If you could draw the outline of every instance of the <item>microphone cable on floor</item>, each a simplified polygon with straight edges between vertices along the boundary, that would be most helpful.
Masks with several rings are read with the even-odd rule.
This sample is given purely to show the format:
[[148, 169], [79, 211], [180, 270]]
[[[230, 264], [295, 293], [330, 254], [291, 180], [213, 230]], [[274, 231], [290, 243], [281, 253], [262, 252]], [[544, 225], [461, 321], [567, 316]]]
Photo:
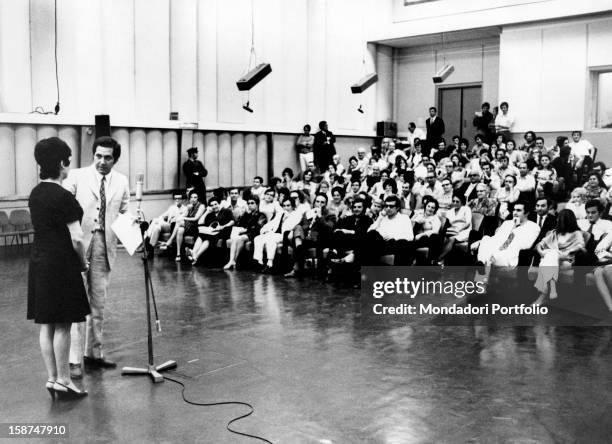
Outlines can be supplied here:
[[254, 412], [253, 406], [249, 403], [237, 401], [225, 401], [209, 403], [201, 403], [188, 400], [185, 395], [186, 385], [183, 383], [170, 377], [162, 376], [167, 380], [174, 382], [182, 387], [181, 394], [182, 398], [186, 403], [197, 406], [209, 406], [232, 405], [240, 405], [248, 407], [251, 411], [241, 416], [235, 417], [226, 424], [226, 429], [230, 432], [239, 435], [255, 439], [269, 444], [273, 444], [271, 441], [259, 436], [241, 432], [230, 428], [230, 425], [235, 422], [252, 415]]

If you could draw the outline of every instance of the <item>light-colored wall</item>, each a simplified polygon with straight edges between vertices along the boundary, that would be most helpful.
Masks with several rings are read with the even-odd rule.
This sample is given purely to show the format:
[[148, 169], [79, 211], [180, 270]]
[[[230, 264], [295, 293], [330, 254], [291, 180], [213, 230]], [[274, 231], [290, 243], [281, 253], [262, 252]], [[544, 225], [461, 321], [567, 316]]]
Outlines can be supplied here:
[[436, 89], [431, 77], [443, 66], [444, 55], [447, 63], [452, 63], [455, 68], [454, 73], [444, 82], [443, 86], [450, 86], [454, 84], [475, 83], [482, 83], [483, 101], [488, 101], [493, 104], [497, 103], [499, 54], [499, 42], [495, 39], [481, 41], [459, 42], [445, 45], [443, 50], [441, 45], [400, 49], [395, 60], [397, 75], [395, 81], [395, 119], [398, 124], [398, 129], [402, 134], [407, 131], [407, 126], [410, 121], [414, 121], [419, 126], [424, 127], [429, 107], [437, 104]]
[[392, 6], [389, 20], [387, 26], [377, 27], [369, 37], [373, 41], [380, 41], [436, 33], [538, 21], [605, 12], [609, 11], [611, 7], [609, 0], [590, 0], [586, 1], [566, 0], [471, 0], [467, 1], [451, 0], [440, 0], [404, 6], [404, 0], [392, 0]]
[[520, 26], [504, 28], [500, 40], [500, 99], [508, 101], [516, 119], [514, 131], [565, 131], [573, 129], [585, 130], [590, 128], [590, 108], [589, 97], [590, 93], [589, 68], [604, 65], [612, 65], [612, 17], [604, 20], [570, 21], [534, 26]]
[[[378, 21], [379, 9], [375, 0], [62, 0], [57, 3], [58, 45], [61, 115], [76, 122], [97, 114], [110, 114], [113, 125], [151, 126], [151, 122], [166, 122], [170, 111], [178, 111], [182, 121], [199, 121], [201, 128], [211, 128], [219, 124], [229, 125], [231, 130], [241, 131], [264, 127], [278, 131], [299, 131], [307, 121], [315, 127], [319, 120], [328, 120], [336, 130], [372, 136], [377, 116], [376, 84], [359, 96], [351, 94], [349, 87], [367, 72], [375, 71], [376, 51], [366, 51], [366, 34]], [[0, 0], [0, 113], [29, 113], [36, 105], [52, 111], [56, 101], [55, 75], [53, 59], [53, 0]], [[273, 72], [252, 90], [249, 99], [256, 113], [250, 114], [241, 108], [248, 95], [237, 90], [236, 81], [247, 70], [251, 41], [251, 4], [254, 8], [254, 39], [258, 63], [271, 62]], [[367, 111], [364, 115], [355, 112], [360, 102]], [[393, 81], [390, 76], [381, 76], [380, 83]], [[361, 66], [365, 56], [366, 68]]]

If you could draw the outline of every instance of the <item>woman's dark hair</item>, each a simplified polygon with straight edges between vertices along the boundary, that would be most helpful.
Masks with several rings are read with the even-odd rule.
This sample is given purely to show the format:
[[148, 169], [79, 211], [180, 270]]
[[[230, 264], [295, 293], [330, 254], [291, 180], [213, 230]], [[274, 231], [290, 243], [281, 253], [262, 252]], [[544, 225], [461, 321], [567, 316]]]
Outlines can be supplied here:
[[272, 188], [267, 188], [264, 193], [264, 195], [270, 193], [274, 194], [273, 195], [273, 196], [276, 195], [276, 191]]
[[290, 168], [284, 168], [282, 172], [282, 176], [285, 176], [283, 175], [288, 174], [290, 178], [293, 178], [294, 176], [293, 170]]
[[290, 191], [288, 188], [284, 187], [283, 187], [278, 190], [278, 194], [283, 196], [281, 201], [284, 202], [284, 200], [289, 199], [290, 199]]
[[326, 204], [327, 204], [329, 199], [328, 200], [328, 196], [324, 193], [316, 193], [315, 196], [315, 201], [317, 197], [321, 197], [325, 199]]
[[40, 167], [39, 179], [57, 179], [60, 175], [60, 162], [66, 167], [70, 165], [71, 150], [68, 146], [62, 139], [55, 137], [40, 140], [36, 145], [34, 151], [34, 156], [36, 161]]
[[393, 179], [388, 179], [384, 181], [383, 186], [383, 191], [387, 186], [391, 186], [392, 192], [393, 194], [397, 194], [398, 191], [397, 186], [397, 182]]
[[453, 195], [453, 199], [455, 198], [459, 199], [462, 205], [462, 206], [466, 204], [466, 196], [462, 193], [458, 192], [454, 192]]
[[311, 131], [311, 126], [309, 124], [306, 124], [306, 126], [305, 124], [303, 128], [305, 132], [307, 130], [310, 131]]
[[407, 168], [407, 162], [406, 159], [402, 156], [397, 156], [395, 160], [395, 166], [398, 170], [399, 169], [405, 170], [406, 168], [402, 168], [401, 165], [402, 161]]
[[461, 138], [459, 142], [459, 145], [460, 147], [463, 143], [466, 147], [469, 147], [469, 141], [465, 138]]
[[425, 209], [429, 203], [433, 203], [435, 206], [435, 208], [434, 213], [438, 211], [439, 207], [439, 202], [434, 198], [430, 196], [429, 195], [430, 199], [426, 201], [423, 198], [423, 207], [424, 211]]
[[298, 200], [301, 204], [302, 203], [306, 202], [306, 195], [303, 191], [299, 190], [293, 190], [289, 193], [296, 193], [298, 196]]
[[588, 174], [587, 179], [587, 181], [593, 176], [597, 177], [598, 183], [598, 185], [602, 188], [608, 189], [601, 176], [601, 175], [594, 171], [590, 171]]
[[509, 174], [504, 177], [504, 183], [506, 179], [511, 178], [513, 181], [513, 186], [516, 186], [517, 182], [517, 178], [512, 174]]
[[356, 156], [351, 156], [349, 159], [349, 165], [351, 161], [354, 160], [358, 163], [359, 162]]
[[346, 193], [344, 189], [342, 187], [336, 186], [337, 187], [333, 187], [331, 191], [332, 197], [333, 195], [333, 194], [337, 192], [340, 194], [342, 200], [343, 199], [344, 199]]
[[278, 184], [282, 182], [282, 178], [281, 180], [279, 177], [273, 176], [275, 177], [270, 178], [269, 183], [269, 187], [275, 189]]
[[102, 136], [104, 137], [99, 137], [94, 140], [92, 149], [92, 153], [96, 154], [95, 153], [98, 146], [109, 148], [113, 148], [113, 159], [116, 164], [121, 154], [121, 145], [113, 138], [109, 136]]
[[569, 209], [564, 209], [558, 212], [556, 229], [557, 233], [561, 234], [572, 233], [579, 230], [579, 229], [575, 215], [573, 211]]
[[314, 176], [313, 170], [307, 169], [302, 173], [302, 179], [303, 181], [306, 175], [306, 174], [310, 174], [311, 178], [310, 180], [312, 180]]

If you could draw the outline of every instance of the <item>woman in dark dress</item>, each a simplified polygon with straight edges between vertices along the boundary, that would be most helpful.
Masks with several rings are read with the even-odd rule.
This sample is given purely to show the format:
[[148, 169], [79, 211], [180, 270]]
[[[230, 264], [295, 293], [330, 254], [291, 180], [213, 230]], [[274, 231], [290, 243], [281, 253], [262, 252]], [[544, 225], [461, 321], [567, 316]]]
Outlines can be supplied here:
[[247, 242], [253, 242], [255, 236], [260, 234], [261, 229], [267, 220], [266, 215], [259, 211], [260, 199], [256, 196], [250, 196], [247, 200], [248, 209], [238, 220], [234, 228], [235, 230], [232, 237], [227, 241], [230, 246], [230, 255], [228, 263], [224, 266], [224, 270], [236, 268], [238, 258], [245, 247]]
[[64, 397], [81, 397], [88, 393], [77, 388], [71, 380], [69, 366], [70, 332], [72, 322], [84, 322], [90, 310], [81, 272], [88, 269], [80, 222], [84, 212], [73, 195], [60, 185], [67, 174], [72, 152], [65, 142], [55, 137], [37, 142], [34, 153], [36, 161], [40, 167], [40, 182], [31, 192], [29, 204], [35, 234], [31, 254], [28, 281], [28, 299], [27, 318], [41, 325], [39, 341], [48, 376], [46, 387], [53, 398], [55, 394]]

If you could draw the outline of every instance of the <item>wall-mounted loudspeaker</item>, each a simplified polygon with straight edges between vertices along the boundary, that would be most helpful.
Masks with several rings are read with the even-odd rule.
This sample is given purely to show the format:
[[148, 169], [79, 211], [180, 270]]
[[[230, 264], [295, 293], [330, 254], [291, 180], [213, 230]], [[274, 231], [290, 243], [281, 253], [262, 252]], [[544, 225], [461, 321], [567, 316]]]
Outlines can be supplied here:
[[377, 137], [381, 137], [396, 138], [397, 136], [397, 122], [388, 122], [384, 121], [382, 122], [377, 122]]
[[238, 90], [242, 91], [246, 91], [252, 88], [265, 77], [272, 72], [271, 65], [267, 63], [263, 63], [258, 65], [244, 76], [237, 81]]
[[95, 138], [106, 136], [111, 136], [110, 118], [109, 115], [95, 115]]

